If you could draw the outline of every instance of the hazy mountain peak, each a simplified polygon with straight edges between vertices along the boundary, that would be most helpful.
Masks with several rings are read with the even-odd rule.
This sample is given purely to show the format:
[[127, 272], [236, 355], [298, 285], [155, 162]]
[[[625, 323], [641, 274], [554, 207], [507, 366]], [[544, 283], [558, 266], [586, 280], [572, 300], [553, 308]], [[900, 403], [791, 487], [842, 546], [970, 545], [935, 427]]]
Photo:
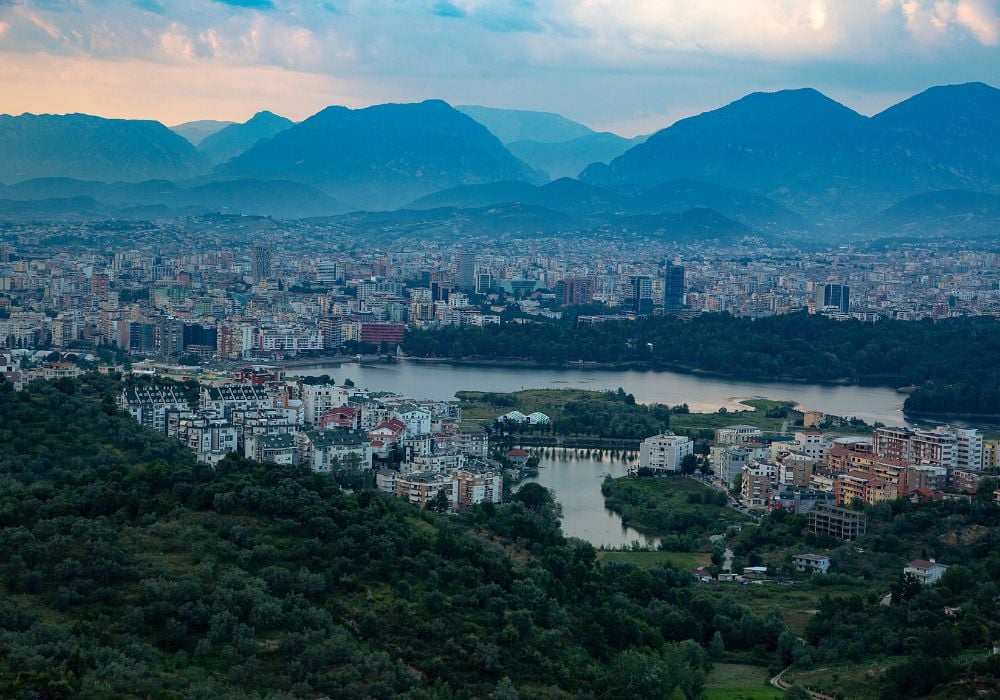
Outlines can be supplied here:
[[224, 162], [242, 153], [263, 139], [269, 138], [293, 125], [292, 121], [266, 110], [257, 113], [244, 123], [230, 125], [216, 133], [206, 137], [199, 146], [199, 150], [206, 156], [213, 165]]
[[394, 207], [435, 191], [458, 185], [506, 180], [539, 181], [545, 178], [512, 155], [485, 127], [441, 100], [428, 100], [418, 103], [384, 104], [354, 110], [339, 106], [331, 106], [250, 149], [219, 168], [219, 174], [227, 176], [291, 179], [316, 186], [341, 199], [375, 207]]
[[555, 113], [525, 110], [505, 109], [472, 105], [460, 105], [455, 108], [468, 115], [485, 126], [505, 144], [521, 141], [531, 141], [545, 143], [558, 143], [591, 135], [595, 132], [587, 126]]
[[0, 172], [5, 180], [13, 182], [39, 177], [71, 177], [89, 180], [109, 180], [134, 181], [152, 178], [180, 178], [194, 175], [204, 168], [204, 162], [191, 143], [159, 122], [150, 120], [108, 119], [86, 114], [44, 115], [25, 114], [16, 117], [7, 115], [0, 116]]

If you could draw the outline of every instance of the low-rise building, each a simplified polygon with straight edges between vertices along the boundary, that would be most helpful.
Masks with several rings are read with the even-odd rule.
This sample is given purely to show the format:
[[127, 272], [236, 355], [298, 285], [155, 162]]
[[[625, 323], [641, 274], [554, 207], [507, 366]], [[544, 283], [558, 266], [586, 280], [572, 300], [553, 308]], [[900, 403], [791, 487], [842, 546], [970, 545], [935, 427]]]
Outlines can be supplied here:
[[300, 463], [305, 464], [315, 471], [324, 472], [340, 469], [362, 469], [371, 468], [371, 452], [370, 441], [364, 433], [345, 430], [328, 430], [323, 432], [311, 431], [300, 431], [296, 437]]
[[451, 471], [451, 475], [456, 485], [457, 492], [456, 497], [457, 508], [461, 510], [484, 501], [490, 501], [494, 503], [502, 503], [503, 483], [501, 471], [484, 465], [471, 465], [465, 468]]
[[250, 435], [245, 439], [244, 455], [248, 458], [260, 462], [267, 462], [290, 465], [296, 462], [298, 455], [295, 442], [294, 434], [284, 433], [273, 434]]
[[943, 575], [947, 571], [948, 566], [937, 563], [933, 558], [929, 560], [915, 560], [908, 562], [902, 573], [912, 575], [918, 579], [922, 585], [932, 585], [938, 582]]
[[830, 557], [811, 554], [806, 553], [793, 556], [793, 564], [796, 570], [800, 572], [808, 572], [824, 574], [829, 570], [830, 564]]
[[427, 503], [436, 497], [438, 493], [443, 491], [448, 499], [451, 509], [454, 509], [457, 503], [457, 492], [456, 483], [451, 475], [434, 472], [418, 472], [406, 475], [399, 474], [395, 479], [396, 493], [397, 497], [407, 500], [410, 504], [420, 508], [426, 507]]

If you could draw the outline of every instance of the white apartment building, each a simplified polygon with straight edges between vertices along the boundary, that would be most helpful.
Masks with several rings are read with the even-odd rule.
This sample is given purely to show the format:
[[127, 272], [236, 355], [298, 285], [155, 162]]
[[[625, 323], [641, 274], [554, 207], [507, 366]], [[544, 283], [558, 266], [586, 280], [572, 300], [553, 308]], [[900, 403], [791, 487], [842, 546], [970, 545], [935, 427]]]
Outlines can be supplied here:
[[668, 431], [661, 434], [647, 438], [641, 443], [639, 467], [649, 469], [655, 472], [676, 472], [680, 470], [682, 461], [684, 457], [693, 453], [693, 441], [688, 437], [676, 435]]
[[317, 385], [306, 385], [302, 386], [303, 416], [304, 423], [309, 426], [318, 425], [323, 414], [332, 409], [347, 405], [349, 396], [346, 389], [331, 384]]

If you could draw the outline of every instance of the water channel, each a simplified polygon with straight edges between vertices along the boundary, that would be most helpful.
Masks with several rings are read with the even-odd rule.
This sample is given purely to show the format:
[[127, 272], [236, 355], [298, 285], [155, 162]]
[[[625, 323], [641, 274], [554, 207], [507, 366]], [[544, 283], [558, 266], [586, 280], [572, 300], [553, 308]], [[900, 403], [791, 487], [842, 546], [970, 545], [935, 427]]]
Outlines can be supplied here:
[[[736, 410], [741, 399], [758, 397], [792, 401], [804, 408], [891, 425], [903, 425], [902, 402], [905, 397], [891, 388], [848, 385], [824, 385], [736, 380], [662, 371], [628, 371], [477, 366], [400, 361], [392, 364], [346, 364], [289, 369], [289, 375], [331, 375], [338, 383], [350, 378], [358, 387], [374, 391], [390, 391], [418, 398], [448, 400], [459, 390], [508, 392], [532, 388], [574, 388], [600, 390], [624, 389], [642, 403], [687, 404], [695, 411], [714, 411], [723, 406]], [[620, 517], [605, 508], [600, 486], [605, 474], [624, 476], [629, 463], [604, 451], [587, 457], [570, 449], [564, 456], [561, 450], [541, 460], [539, 476], [530, 480], [554, 490], [563, 510], [563, 529], [566, 534], [584, 539], [597, 546], [620, 548], [637, 540], [643, 544], [654, 544], [636, 530], [623, 527]]]
[[525, 481], [538, 483], [554, 491], [557, 500], [562, 506], [562, 527], [565, 534], [585, 540], [598, 547], [617, 548], [628, 547], [635, 541], [646, 546], [655, 546], [656, 538], [650, 538], [629, 527], [624, 527], [620, 516], [606, 508], [600, 486], [605, 475], [609, 474], [614, 477], [624, 476], [630, 462], [622, 460], [621, 453], [614, 455], [607, 451], [595, 451], [588, 454], [583, 450], [579, 455], [576, 450], [556, 450], [555, 456], [543, 456], [540, 460], [539, 475]]

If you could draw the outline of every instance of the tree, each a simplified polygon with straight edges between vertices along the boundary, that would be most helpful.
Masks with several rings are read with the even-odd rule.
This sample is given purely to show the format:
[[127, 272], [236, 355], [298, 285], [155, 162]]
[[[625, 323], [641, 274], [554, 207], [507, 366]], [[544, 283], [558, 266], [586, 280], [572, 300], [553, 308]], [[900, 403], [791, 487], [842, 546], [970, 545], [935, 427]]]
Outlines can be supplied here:
[[680, 468], [681, 473], [686, 474], [692, 474], [697, 470], [699, 462], [697, 455], [693, 454], [687, 454], [682, 458]]
[[919, 594], [921, 590], [921, 584], [918, 578], [914, 574], [908, 573], [902, 573], [892, 587], [892, 600], [894, 603], [911, 600]]
[[451, 503], [449, 498], [444, 489], [440, 489], [433, 498], [428, 501], [425, 506], [426, 509], [433, 512], [444, 513], [450, 509]]
[[720, 632], [716, 631], [713, 635], [710, 646], [710, 654], [713, 659], [717, 659], [721, 658], [725, 651], [724, 641]]

